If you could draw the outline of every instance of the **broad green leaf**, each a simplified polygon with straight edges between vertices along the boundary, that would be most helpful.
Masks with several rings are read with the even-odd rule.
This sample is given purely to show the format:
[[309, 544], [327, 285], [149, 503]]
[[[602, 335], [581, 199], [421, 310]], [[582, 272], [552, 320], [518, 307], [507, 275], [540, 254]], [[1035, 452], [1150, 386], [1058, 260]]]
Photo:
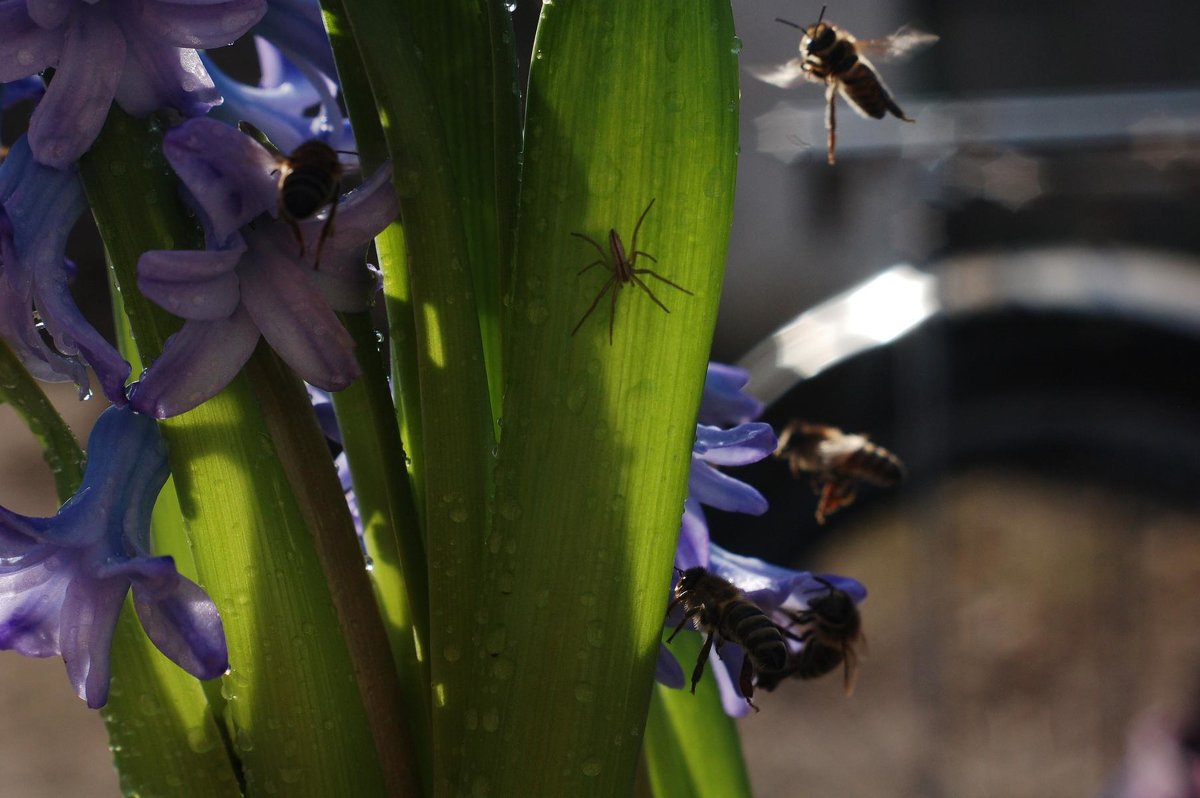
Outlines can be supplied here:
[[[407, 19], [413, 12], [414, 0], [348, 0], [343, 7], [370, 83], [390, 153], [404, 231], [404, 264], [383, 260], [388, 309], [413, 315], [418, 385], [400, 385], [401, 392], [420, 391], [420, 449], [414, 454], [416, 481], [421, 491], [430, 587], [430, 655], [433, 716], [434, 790], [458, 777], [462, 734], [467, 715], [466, 688], [472, 677], [468, 654], [478, 638], [478, 592], [488, 520], [494, 427], [468, 241], [456, 178], [456, 159], [449, 148], [433, 86], [422, 62], [440, 57], [421, 48]], [[416, 420], [406, 412], [402, 422], [410, 428]], [[407, 317], [397, 327], [406, 331]]]
[[[519, 234], [507, 344], [504, 424], [496, 469], [496, 526], [487, 541], [484, 591], [477, 606], [478, 641], [461, 654], [471, 664], [465, 746], [453, 787], [507, 795], [627, 795], [633, 786], [687, 480], [695, 421], [719, 296], [731, 220], [737, 145], [737, 48], [728, 0], [613, 0], [604, 3], [560, 2], [543, 5], [528, 92]], [[613, 344], [609, 344], [607, 297], [574, 337], [572, 331], [611, 273], [602, 266], [576, 274], [599, 255], [573, 231], [603, 242], [614, 228], [631, 250], [634, 224], [652, 199], [656, 201], [638, 236], [637, 247], [658, 259], [639, 258], [637, 268], [650, 268], [692, 292], [691, 296], [642, 275], [671, 313], [666, 313], [635, 285], [619, 292]]]

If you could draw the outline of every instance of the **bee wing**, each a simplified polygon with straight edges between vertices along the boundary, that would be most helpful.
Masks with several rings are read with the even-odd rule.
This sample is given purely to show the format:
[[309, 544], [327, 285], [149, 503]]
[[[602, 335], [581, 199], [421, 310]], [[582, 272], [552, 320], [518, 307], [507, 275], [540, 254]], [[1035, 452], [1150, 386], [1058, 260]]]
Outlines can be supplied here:
[[272, 143], [265, 133], [249, 122], [243, 120], [238, 122], [238, 126], [239, 131], [251, 138], [270, 153], [275, 158], [277, 162], [282, 163], [288, 160], [287, 156]]
[[[858, 104], [857, 100], [847, 91], [844, 83], [838, 80], [837, 85], [838, 93], [857, 114], [864, 118], [875, 118]], [[886, 99], [894, 103], [894, 96], [884, 80], [880, 76], [878, 71], [866, 57], [860, 55], [858, 61], [872, 71]]]
[[796, 57], [782, 64], [767, 66], [750, 66], [746, 69], [752, 76], [764, 82], [783, 88], [792, 88], [811, 79], [803, 68], [803, 59]]
[[905, 25], [889, 36], [875, 39], [857, 40], [855, 45], [860, 53], [874, 55], [885, 61], [895, 60], [904, 58], [938, 41], [940, 37]]

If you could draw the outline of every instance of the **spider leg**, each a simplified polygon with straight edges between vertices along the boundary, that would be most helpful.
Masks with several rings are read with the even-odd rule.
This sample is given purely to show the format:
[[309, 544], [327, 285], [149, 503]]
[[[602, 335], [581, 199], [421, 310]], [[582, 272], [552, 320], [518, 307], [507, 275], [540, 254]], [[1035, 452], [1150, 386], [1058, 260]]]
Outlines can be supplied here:
[[635, 226], [631, 242], [631, 251], [636, 251], [637, 247], [636, 246], [637, 237], [645, 218], [656, 200], [656, 198], [652, 198], [650, 202], [640, 216], [638, 221]]
[[[668, 313], [671, 311], [659, 300], [643, 281], [639, 278], [636, 273], [631, 273], [631, 280], [644, 290], [653, 301], [663, 310]], [[637, 270], [638, 273], [645, 270]]]
[[663, 277], [650, 269], [636, 269], [633, 273], [640, 274], [647, 274], [677, 289], [690, 296], [694, 296], [694, 293], [687, 289]]
[[591, 263], [584, 267], [577, 273], [577, 277], [581, 275], [595, 266], [600, 265], [606, 265], [606, 261], [602, 260], [598, 260]]
[[643, 251], [638, 250], [633, 252], [632, 255], [633, 257], [640, 256], [647, 258], [653, 262], [657, 264], [658, 262], [656, 258], [648, 253]]
[[574, 336], [578, 330], [595, 309], [601, 299], [613, 286], [615, 282], [615, 277], [611, 277], [606, 283], [602, 290], [598, 293], [590, 306], [583, 316], [572, 331], [570, 336]]
[[590, 237], [584, 234], [576, 232], [572, 232], [571, 235], [585, 241], [593, 246], [599, 253], [603, 260], [607, 255], [607, 254], [600, 244]]

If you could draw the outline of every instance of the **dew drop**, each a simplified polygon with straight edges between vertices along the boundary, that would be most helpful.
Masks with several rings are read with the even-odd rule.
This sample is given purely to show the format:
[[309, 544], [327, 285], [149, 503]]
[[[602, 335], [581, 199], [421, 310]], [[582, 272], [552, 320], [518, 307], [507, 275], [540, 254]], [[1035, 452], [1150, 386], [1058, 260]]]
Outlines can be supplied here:
[[499, 727], [499, 711], [495, 708], [491, 708], [484, 712], [481, 721], [482, 728], [488, 732], [495, 732]]
[[589, 682], [578, 682], [575, 687], [574, 693], [577, 700], [582, 703], [589, 703], [593, 701], [595, 697], [595, 688]]
[[731, 43], [731, 53], [736, 55], [740, 53], [743, 48], [743, 43], [739, 36], [734, 36]]
[[590, 777], [594, 777], [599, 775], [602, 769], [600, 761], [595, 758], [588, 758], [582, 762], [580, 768], [583, 774]]
[[587, 642], [594, 648], [602, 647], [604, 643], [605, 631], [603, 623], [598, 620], [593, 620], [587, 624], [586, 631]]
[[461, 657], [461, 649], [455, 645], [451, 644], [444, 647], [443, 651], [443, 655], [446, 660], [450, 662], [457, 662]]

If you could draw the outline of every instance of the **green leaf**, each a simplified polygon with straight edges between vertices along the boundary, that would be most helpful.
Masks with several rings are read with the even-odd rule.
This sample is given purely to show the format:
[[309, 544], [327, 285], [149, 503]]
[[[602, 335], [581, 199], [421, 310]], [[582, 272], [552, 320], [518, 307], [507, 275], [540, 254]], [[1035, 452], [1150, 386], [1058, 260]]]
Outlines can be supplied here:
[[[228, 701], [226, 718], [249, 792], [281, 792], [295, 796], [403, 794], [408, 787], [403, 758], [378, 758], [368, 710], [391, 717], [397, 709], [387, 700], [373, 703], [360, 694], [355, 667], [340, 626], [334, 595], [327, 583], [313, 529], [280, 462], [278, 432], [268, 429], [260, 403], [245, 376], [238, 377], [225, 391], [189, 413], [163, 422], [175, 482], [201, 582], [222, 611], [232, 668], [222, 690]], [[114, 108], [99, 139], [81, 163], [81, 174], [118, 281], [141, 356], [151, 362], [174, 326], [136, 290], [136, 258], [145, 250], [193, 247], [197, 237], [177, 198], [177, 187], [158, 147], [159, 138], [151, 128]], [[364, 628], [372, 623], [369, 612], [358, 621]]]
[[44, 458], [53, 475], [59, 500], [64, 502], [76, 490], [82, 477], [84, 461], [84, 454], [70, 429], [41, 389], [6, 342], [0, 339], [0, 401], [6, 402], [14, 408], [41, 446]]
[[[597, 796], [628, 794], [633, 785], [681, 516], [699, 400], [718, 302], [731, 221], [737, 145], [737, 69], [731, 11], [727, 0], [613, 0], [603, 3], [561, 2], [543, 5], [530, 78], [518, 242], [507, 355], [504, 424], [495, 475], [497, 511], [479, 605], [480, 642], [464, 655], [473, 665], [465, 746], [455, 786], [498, 794]], [[652, 199], [656, 200], [636, 243], [659, 261], [637, 261], [693, 292], [691, 296], [647, 278], [671, 313], [667, 314], [634, 285], [620, 292], [613, 345], [608, 342], [608, 299], [574, 337], [570, 334], [609, 276], [601, 267], [576, 276], [598, 254], [573, 231], [604, 241], [612, 228], [631, 246], [634, 224]]]
[[[402, 392], [420, 391], [420, 433], [417, 448], [409, 444], [422, 501], [430, 587], [430, 646], [436, 791], [458, 775], [462, 733], [469, 708], [464, 701], [472, 665], [465, 656], [479, 635], [476, 585], [480, 584], [484, 541], [488, 523], [492, 454], [495, 443], [493, 418], [470, 251], [456, 176], [457, 162], [449, 147], [434, 89], [422, 60], [443, 57], [444, 53], [423, 52], [407, 19], [418, 4], [410, 0], [348, 0], [343, 8], [368, 76], [391, 157], [404, 231], [404, 265], [382, 257], [389, 311], [412, 316], [418, 384], [400, 384]], [[411, 442], [415, 417], [406, 411], [402, 420]], [[401, 318], [395, 329], [407, 333], [408, 318]], [[472, 47], [470, 40], [454, 43], [455, 47]]]
[[[236, 758], [218, 720], [223, 715], [224, 703], [216, 680], [202, 683], [163, 656], [145, 634], [136, 617], [131, 598], [127, 597], [115, 632], [110, 659], [113, 673], [109, 701], [100, 713], [106, 723], [115, 765], [124, 795], [168, 795], [186, 790], [190, 796], [241, 796]], [[179, 572], [195, 582], [199, 579], [186, 536], [173, 478], [167, 480], [154, 507], [152, 523], [153, 552], [157, 555], [172, 555]], [[134, 349], [128, 321], [119, 302], [113, 304], [118, 346], [138, 374], [142, 365]]]
[[[694, 695], [686, 689], [672, 689], [655, 684], [646, 731], [644, 753], [655, 798], [749, 798], [752, 793], [742, 754], [736, 724], [724, 711], [710, 661]], [[689, 632], [677, 635], [670, 648], [689, 674], [703, 642], [700, 635]]]

